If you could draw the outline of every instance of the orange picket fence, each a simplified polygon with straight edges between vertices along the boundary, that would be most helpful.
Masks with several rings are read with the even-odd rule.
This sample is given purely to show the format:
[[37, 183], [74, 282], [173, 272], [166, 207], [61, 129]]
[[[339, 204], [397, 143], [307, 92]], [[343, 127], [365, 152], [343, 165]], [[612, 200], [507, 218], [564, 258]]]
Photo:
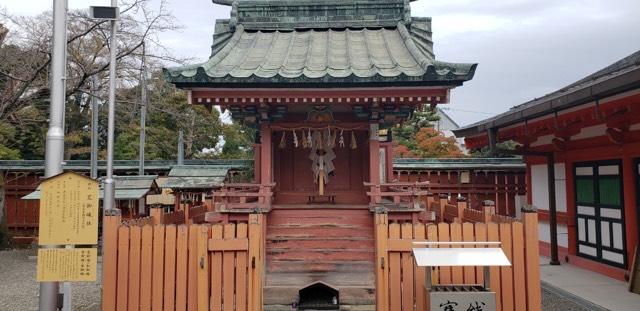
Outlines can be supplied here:
[[119, 216], [105, 216], [104, 228], [103, 291], [102, 310], [225, 310], [262, 310], [262, 285], [264, 261], [264, 245], [262, 240], [265, 218], [260, 214], [251, 214], [248, 222], [222, 225], [178, 225], [168, 224], [148, 225], [122, 224]]
[[[499, 223], [441, 223], [435, 224], [389, 223], [387, 214], [376, 214], [376, 301], [378, 311], [413, 310], [427, 310], [428, 296], [424, 287], [425, 275], [424, 268], [416, 267], [412, 252], [412, 242], [417, 241], [498, 241], [502, 242], [501, 247], [512, 264], [512, 267], [491, 267], [490, 289], [496, 292], [497, 300], [497, 310], [514, 310], [537, 311], [541, 309], [541, 299], [539, 267], [537, 213], [524, 213], [521, 220]], [[433, 270], [432, 277], [433, 284], [483, 284], [483, 268], [473, 267], [440, 267]]]

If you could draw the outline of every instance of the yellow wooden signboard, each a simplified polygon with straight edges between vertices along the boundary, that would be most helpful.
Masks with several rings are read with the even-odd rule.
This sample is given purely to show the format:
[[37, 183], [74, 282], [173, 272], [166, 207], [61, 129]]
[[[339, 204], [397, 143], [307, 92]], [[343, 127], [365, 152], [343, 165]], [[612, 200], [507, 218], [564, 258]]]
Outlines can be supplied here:
[[39, 245], [92, 245], [97, 244], [98, 232], [98, 206], [99, 186], [98, 182], [82, 175], [71, 172], [67, 172], [42, 181], [41, 188], [39, 230]]
[[80, 281], [96, 281], [97, 269], [97, 248], [77, 248], [75, 249], [39, 249], [37, 263], [37, 282], [56, 282], [67, 281], [71, 282]]

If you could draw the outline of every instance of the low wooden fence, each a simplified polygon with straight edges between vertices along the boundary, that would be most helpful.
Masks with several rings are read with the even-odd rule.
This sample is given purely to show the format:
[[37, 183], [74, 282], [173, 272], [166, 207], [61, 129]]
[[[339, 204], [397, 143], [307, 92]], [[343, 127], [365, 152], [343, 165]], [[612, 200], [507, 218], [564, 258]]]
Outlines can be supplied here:
[[[541, 301], [539, 267], [537, 213], [524, 213], [521, 221], [498, 223], [441, 223], [435, 224], [389, 223], [387, 214], [376, 214], [376, 298], [378, 311], [413, 310], [427, 310], [428, 297], [424, 288], [424, 268], [416, 267], [412, 252], [412, 241], [502, 241], [501, 247], [512, 264], [512, 267], [491, 267], [490, 288], [497, 293], [497, 310], [517, 310], [536, 311], [540, 310]], [[434, 284], [481, 284], [483, 280], [482, 268], [470, 267], [441, 267], [433, 270], [432, 277]]]
[[122, 224], [119, 216], [106, 216], [104, 224], [103, 290], [102, 309], [106, 311], [121, 310], [243, 310], [258, 311], [262, 310], [262, 285], [264, 261], [263, 233], [265, 217], [260, 214], [250, 214], [248, 223], [217, 225], [142, 225], [144, 226]]
[[174, 211], [166, 213], [163, 208], [154, 208], [150, 209], [150, 214], [149, 218], [153, 219], [152, 220], [153, 224], [173, 224], [177, 225], [182, 224], [196, 224], [205, 222], [205, 214], [210, 211], [210, 207], [205, 205], [190, 207], [192, 206], [185, 206], [183, 210]]

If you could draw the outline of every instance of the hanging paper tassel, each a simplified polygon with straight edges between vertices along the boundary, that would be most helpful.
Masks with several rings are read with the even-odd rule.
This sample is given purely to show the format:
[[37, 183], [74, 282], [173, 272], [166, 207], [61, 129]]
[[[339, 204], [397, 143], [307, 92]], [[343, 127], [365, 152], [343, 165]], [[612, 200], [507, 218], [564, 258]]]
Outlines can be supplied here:
[[351, 141], [350, 145], [351, 149], [355, 149], [357, 148], [357, 144], [356, 137], [354, 131], [352, 131], [351, 136]]
[[331, 148], [335, 148], [336, 146], [337, 130], [338, 129], [334, 130], [331, 136]]
[[279, 143], [279, 148], [284, 149], [286, 146], [286, 131], [283, 131], [282, 134], [281, 139]]
[[307, 133], [308, 134], [307, 139], [308, 148], [313, 148], [314, 143], [313, 142], [312, 134], [311, 133], [311, 129], [309, 129]]
[[306, 149], [308, 145], [306, 138], [305, 130], [303, 128], [302, 133], [302, 147]]
[[299, 143], [297, 135], [295, 130], [291, 131], [293, 132], [293, 142], [295, 148], [296, 146], [296, 149], [299, 145]]
[[345, 147], [345, 143], [343, 134], [344, 130], [341, 129], [340, 133], [339, 146], [341, 147]]

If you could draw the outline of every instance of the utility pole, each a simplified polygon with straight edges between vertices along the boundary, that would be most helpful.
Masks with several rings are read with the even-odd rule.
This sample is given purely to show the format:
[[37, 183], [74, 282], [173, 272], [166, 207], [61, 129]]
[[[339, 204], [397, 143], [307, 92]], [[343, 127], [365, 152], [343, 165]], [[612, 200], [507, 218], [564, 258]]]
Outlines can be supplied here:
[[[67, 46], [67, 0], [53, 0], [53, 45], [51, 61], [51, 91], [49, 121], [49, 126], [46, 137], [45, 162], [45, 177], [47, 178], [55, 176], [63, 172], [64, 140], [64, 131], [63, 127], [64, 123], [65, 97], [65, 81]], [[39, 310], [44, 311], [55, 311], [57, 307], [59, 284], [58, 282], [41, 282], [39, 292]], [[58, 248], [55, 246], [42, 246], [42, 248]]]
[[141, 99], [140, 130], [139, 163], [139, 175], [145, 175], [145, 152], [146, 130], [146, 123], [147, 101], [147, 88], [146, 77], [147, 73], [146, 68], [146, 46], [144, 41], [142, 45], [143, 53], [142, 57], [141, 82]]
[[[116, 80], [117, 42], [117, 30], [118, 22], [116, 18], [111, 21], [110, 53], [109, 76], [109, 92], [108, 115], [107, 148], [107, 167], [106, 178], [104, 181], [104, 195], [103, 204], [104, 212], [106, 215], [110, 214], [115, 207], [115, 188], [113, 176], [114, 137], [115, 120]], [[111, 7], [117, 7], [117, 0], [111, 0]]]
[[93, 180], [98, 178], [98, 164], [97, 166], [98, 158], [98, 121], [99, 111], [97, 93], [98, 91], [99, 79], [96, 74], [92, 77], [91, 90], [91, 108], [92, 112], [91, 133], [91, 167], [90, 176]]

